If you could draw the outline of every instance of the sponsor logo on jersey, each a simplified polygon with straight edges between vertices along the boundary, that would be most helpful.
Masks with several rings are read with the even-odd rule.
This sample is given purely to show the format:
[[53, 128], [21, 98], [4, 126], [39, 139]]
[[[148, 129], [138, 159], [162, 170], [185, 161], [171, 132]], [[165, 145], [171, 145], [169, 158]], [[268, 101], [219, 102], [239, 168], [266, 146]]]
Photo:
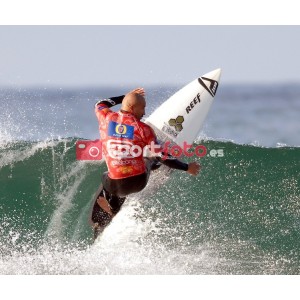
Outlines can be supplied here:
[[129, 174], [133, 173], [133, 169], [134, 171], [133, 167], [129, 166], [122, 166], [118, 168], [118, 171], [122, 173], [123, 174]]
[[98, 105], [98, 110], [100, 110], [100, 111], [106, 108], [107, 108], [107, 106], [103, 104], [99, 104], [101, 105]]
[[121, 124], [115, 123], [117, 122], [110, 121], [108, 125], [108, 136], [113, 137], [131, 139], [133, 139], [134, 135], [134, 127], [130, 125]]
[[111, 161], [111, 164], [114, 166], [121, 166], [132, 165], [136, 165], [140, 164], [139, 161], [133, 160], [127, 160], [121, 159], [123, 160], [115, 160]]

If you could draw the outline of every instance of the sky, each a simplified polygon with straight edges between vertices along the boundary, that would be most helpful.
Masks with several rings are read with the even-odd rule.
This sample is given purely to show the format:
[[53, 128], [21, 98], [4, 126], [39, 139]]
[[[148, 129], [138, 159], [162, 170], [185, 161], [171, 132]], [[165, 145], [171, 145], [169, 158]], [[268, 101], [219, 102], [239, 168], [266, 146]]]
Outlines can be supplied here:
[[[50, 86], [105, 86], [119, 87], [123, 85], [184, 84], [205, 73], [217, 68], [222, 68], [222, 84], [249, 83], [300, 82], [300, 62], [298, 58], [300, 51], [300, 26], [281, 26], [285, 25], [300, 25], [298, 0], [275, 0], [271, 1], [253, 0], [216, 0], [212, 1], [192, 0], [152, 1], [128, 0], [111, 0], [107, 1], [91, 0], [11, 0], [1, 1], [0, 18], [0, 87], [42, 86], [46, 88]], [[207, 278], [201, 278], [201, 295], [206, 294], [212, 299], [240, 299], [241, 295], [249, 299], [259, 296], [280, 299], [284, 296], [297, 295], [298, 289], [298, 278], [276, 277], [266, 276], [243, 280], [239, 277], [224, 277], [217, 282], [219, 289], [215, 289], [215, 277], [209, 283]], [[24, 298], [24, 291], [30, 290], [30, 299], [39, 299], [42, 290], [47, 289], [50, 298], [61, 296], [65, 291], [75, 299], [81, 299], [94, 292], [90, 287], [91, 279], [74, 283], [77, 279], [73, 277], [63, 283], [65, 289], [61, 288], [61, 278], [51, 277], [53, 289], [48, 290], [50, 277], [44, 276], [37, 289], [36, 281], [23, 281], [18, 278], [5, 278], [4, 293], [11, 295], [12, 290]], [[161, 289], [148, 289], [149, 280], [141, 281], [139, 276], [135, 278], [133, 286], [126, 276], [117, 282], [122, 286], [113, 292], [124, 299], [124, 293], [133, 299], [140, 299], [140, 293], [136, 295], [131, 292], [143, 288], [153, 299]], [[161, 287], [168, 285], [173, 287], [167, 291], [186, 296], [195, 290], [186, 284], [190, 279], [180, 281], [179, 290], [169, 284], [173, 278], [166, 282], [160, 278]], [[115, 279], [107, 289], [109, 293], [115, 285]], [[14, 289], [16, 282], [23, 288]], [[99, 278], [95, 278], [93, 283], [97, 284]], [[98, 25], [93, 27], [81, 25]]]
[[217, 68], [222, 68], [222, 84], [249, 83], [300, 83], [300, 60], [298, 59], [300, 51], [300, 26], [217, 25], [172, 25], [148, 25], [120, 25], [70, 26], [66, 25], [60, 26], [23, 25], [11, 26], [1, 25], [0, 30], [0, 86], [9, 87], [29, 86], [54, 87], [108, 86], [119, 87], [130, 85], [172, 85], [185, 84], [202, 75]]

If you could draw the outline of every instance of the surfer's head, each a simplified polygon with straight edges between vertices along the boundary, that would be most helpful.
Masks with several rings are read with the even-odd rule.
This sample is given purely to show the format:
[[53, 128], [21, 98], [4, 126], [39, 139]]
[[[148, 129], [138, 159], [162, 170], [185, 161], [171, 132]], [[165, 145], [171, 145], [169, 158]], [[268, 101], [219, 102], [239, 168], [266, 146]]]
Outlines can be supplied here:
[[140, 120], [145, 114], [145, 109], [146, 105], [145, 94], [144, 89], [140, 88], [132, 91], [125, 95], [125, 96], [122, 102], [122, 106], [121, 109], [128, 112], [132, 114], [138, 119]]

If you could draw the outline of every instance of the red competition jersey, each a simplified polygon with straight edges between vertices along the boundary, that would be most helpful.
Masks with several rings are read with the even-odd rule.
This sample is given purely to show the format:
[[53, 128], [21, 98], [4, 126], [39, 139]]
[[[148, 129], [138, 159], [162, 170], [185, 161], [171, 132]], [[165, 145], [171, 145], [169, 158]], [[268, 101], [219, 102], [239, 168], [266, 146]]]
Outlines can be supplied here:
[[120, 179], [141, 174], [145, 172], [146, 168], [141, 150], [152, 142], [157, 145], [156, 136], [152, 128], [139, 120], [129, 113], [117, 112], [112, 111], [104, 104], [98, 103], [95, 108], [95, 112], [99, 123], [99, 129], [102, 142], [102, 152], [105, 158], [110, 178], [115, 179]]

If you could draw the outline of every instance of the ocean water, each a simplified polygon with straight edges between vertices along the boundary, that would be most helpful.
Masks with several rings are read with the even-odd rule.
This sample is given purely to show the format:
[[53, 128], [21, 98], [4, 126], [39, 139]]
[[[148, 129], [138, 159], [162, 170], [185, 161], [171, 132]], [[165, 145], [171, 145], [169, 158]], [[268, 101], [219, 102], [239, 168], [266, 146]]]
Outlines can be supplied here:
[[[214, 150], [222, 150], [223, 156], [209, 156], [184, 159], [197, 161], [203, 166], [197, 178], [176, 170], [166, 177], [159, 169], [152, 173], [149, 185], [144, 191], [129, 197], [118, 215], [96, 243], [92, 243], [93, 234], [88, 221], [93, 199], [106, 166], [102, 161], [91, 162], [75, 160], [75, 142], [79, 139], [97, 139], [99, 135], [93, 105], [98, 98], [122, 94], [131, 88], [110, 89], [80, 88], [69, 89], [21, 88], [0, 89], [0, 261], [0, 274], [300, 274], [300, 189], [299, 185], [300, 155], [300, 125], [298, 115], [300, 111], [300, 87], [296, 85], [273, 85], [248, 86], [220, 85], [214, 104], [194, 146], [201, 144], [207, 147], [209, 155]], [[147, 114], [151, 113], [155, 108], [180, 87], [150, 87], [145, 87], [148, 99]]]

